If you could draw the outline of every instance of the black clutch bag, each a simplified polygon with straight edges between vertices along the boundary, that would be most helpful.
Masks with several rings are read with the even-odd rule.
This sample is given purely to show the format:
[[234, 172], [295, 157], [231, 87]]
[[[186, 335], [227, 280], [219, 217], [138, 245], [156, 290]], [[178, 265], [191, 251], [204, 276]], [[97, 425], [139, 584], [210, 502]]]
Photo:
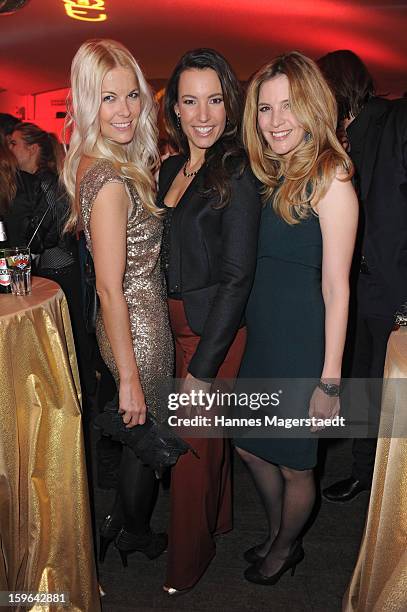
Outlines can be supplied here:
[[94, 419], [94, 424], [113, 439], [129, 446], [141, 461], [155, 470], [159, 478], [167, 468], [175, 465], [180, 455], [184, 454], [190, 450], [196, 455], [194, 449], [180, 438], [166, 425], [158, 422], [151, 414], [147, 412], [146, 421], [143, 425], [138, 425], [128, 429], [123, 421], [122, 416], [118, 411], [118, 394], [112, 400], [106, 404], [102, 413]]

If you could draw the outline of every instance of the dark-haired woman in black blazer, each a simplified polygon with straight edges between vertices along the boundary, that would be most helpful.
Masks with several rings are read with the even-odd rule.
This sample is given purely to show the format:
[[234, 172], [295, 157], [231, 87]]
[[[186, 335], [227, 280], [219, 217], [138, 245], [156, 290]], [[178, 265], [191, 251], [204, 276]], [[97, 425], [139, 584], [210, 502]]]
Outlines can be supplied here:
[[[236, 77], [225, 59], [214, 50], [198, 49], [184, 55], [177, 65], [168, 83], [165, 101], [165, 120], [171, 139], [182, 154], [167, 159], [161, 168], [159, 182], [159, 204], [167, 208], [163, 246], [163, 258], [167, 274], [170, 317], [176, 345], [176, 377], [183, 379], [180, 391], [210, 390], [213, 379], [234, 379], [238, 372], [246, 341], [243, 314], [255, 271], [258, 227], [261, 205], [256, 182], [249, 168], [240, 143], [240, 129], [242, 105], [241, 91]], [[215, 554], [214, 536], [232, 528], [231, 511], [230, 449], [227, 440], [216, 438], [194, 438], [189, 440], [199, 456], [190, 453], [180, 458], [172, 473], [171, 492], [171, 518], [169, 535], [168, 566], [164, 589], [171, 595], [194, 587]]]

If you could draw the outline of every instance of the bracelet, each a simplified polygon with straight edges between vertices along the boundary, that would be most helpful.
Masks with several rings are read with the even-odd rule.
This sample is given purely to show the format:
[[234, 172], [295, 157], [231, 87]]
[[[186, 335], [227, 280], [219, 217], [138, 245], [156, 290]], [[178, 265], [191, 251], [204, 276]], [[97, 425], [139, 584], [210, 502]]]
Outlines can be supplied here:
[[332, 383], [326, 383], [321, 380], [320, 379], [317, 386], [327, 395], [331, 397], [338, 397], [340, 394], [340, 385]]

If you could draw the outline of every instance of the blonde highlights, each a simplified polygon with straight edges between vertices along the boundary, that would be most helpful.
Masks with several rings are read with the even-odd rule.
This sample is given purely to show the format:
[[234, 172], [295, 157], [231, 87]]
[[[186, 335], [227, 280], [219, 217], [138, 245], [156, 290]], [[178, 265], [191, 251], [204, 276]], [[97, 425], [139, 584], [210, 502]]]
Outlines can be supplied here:
[[[81, 46], [73, 59], [71, 70], [71, 92], [68, 106], [69, 110], [65, 127], [66, 131], [73, 127], [69, 148], [64, 165], [63, 177], [66, 188], [71, 199], [71, 213], [66, 226], [66, 230], [75, 230], [80, 218], [80, 204], [75, 192], [77, 169], [82, 156], [106, 159], [111, 161], [121, 176], [129, 180], [134, 186], [145, 209], [157, 216], [161, 211], [155, 206], [155, 183], [154, 174], [159, 165], [157, 118], [157, 108], [150, 88], [137, 62], [127, 49], [116, 41], [105, 39], [86, 40]], [[141, 109], [134, 136], [131, 142], [124, 146], [102, 137], [100, 130], [99, 113], [101, 102], [102, 81], [109, 71], [118, 67], [129, 69], [135, 74], [139, 86]]]
[[[290, 224], [294, 224], [307, 217], [325, 194], [335, 176], [340, 172], [344, 180], [349, 180], [353, 172], [352, 162], [343, 149], [336, 136], [337, 110], [335, 99], [316, 63], [301, 53], [295, 51], [278, 57], [260, 69], [253, 77], [248, 88], [243, 121], [243, 140], [249, 156], [252, 169], [254, 173], [264, 186], [263, 192], [264, 200], [270, 200], [274, 193], [273, 206], [278, 215]], [[285, 74], [289, 82], [290, 104], [294, 114], [306, 133], [304, 140], [288, 159], [273, 152], [258, 127], [258, 100], [261, 85], [276, 76]]]

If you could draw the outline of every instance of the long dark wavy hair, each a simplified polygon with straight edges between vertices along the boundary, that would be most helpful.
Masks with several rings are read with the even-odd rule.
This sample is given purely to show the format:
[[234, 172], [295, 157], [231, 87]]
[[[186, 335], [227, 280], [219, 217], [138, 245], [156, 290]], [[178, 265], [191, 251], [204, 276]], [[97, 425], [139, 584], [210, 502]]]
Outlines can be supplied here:
[[216, 72], [221, 84], [227, 120], [224, 132], [216, 142], [210, 148], [205, 151], [205, 167], [204, 190], [203, 195], [216, 198], [215, 208], [220, 208], [229, 204], [231, 195], [230, 180], [232, 173], [243, 171], [245, 164], [245, 155], [241, 140], [241, 124], [243, 108], [243, 95], [241, 86], [235, 74], [229, 64], [223, 56], [215, 50], [207, 48], [199, 48], [188, 52], [181, 57], [174, 70], [167, 84], [164, 102], [164, 122], [172, 145], [183, 154], [188, 155], [189, 147], [187, 139], [183, 131], [178, 127], [177, 118], [174, 107], [178, 100], [178, 88], [180, 76], [185, 70], [192, 69], [204, 70], [209, 68]]
[[373, 79], [363, 61], [353, 52], [349, 50], [338, 50], [329, 53], [319, 59], [317, 63], [325, 78], [328, 82], [335, 96], [338, 107], [338, 122], [340, 123], [345, 119], [355, 118], [369, 99], [375, 95], [375, 89]]

